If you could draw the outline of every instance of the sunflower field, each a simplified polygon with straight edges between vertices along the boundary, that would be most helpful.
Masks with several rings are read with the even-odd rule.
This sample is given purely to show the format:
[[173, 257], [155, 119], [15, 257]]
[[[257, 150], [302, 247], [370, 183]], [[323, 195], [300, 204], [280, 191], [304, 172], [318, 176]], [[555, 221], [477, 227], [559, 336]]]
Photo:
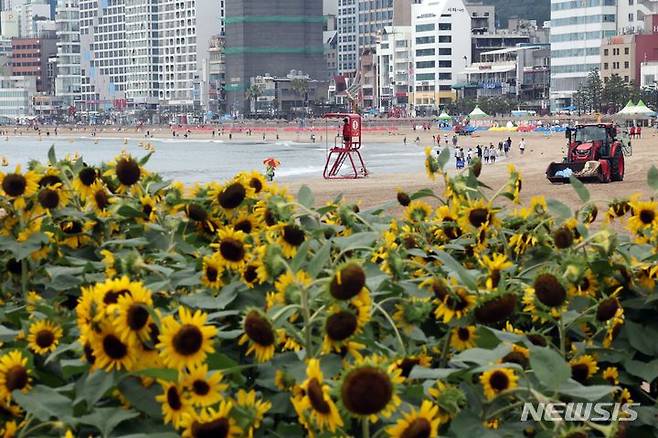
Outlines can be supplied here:
[[[581, 183], [572, 181], [583, 205], [575, 212], [562, 203], [537, 197], [521, 205], [522, 178], [512, 165], [506, 185], [491, 189], [479, 181], [479, 162], [455, 175], [446, 174], [447, 150], [438, 157], [425, 157], [432, 188], [410, 194], [400, 191], [390, 205], [366, 211], [339, 198], [319, 207], [306, 186], [293, 196], [256, 173], [240, 173], [227, 182], [186, 187], [145, 170], [149, 155], [139, 158], [123, 153], [110, 163], [93, 166], [76, 157], [57, 158], [52, 148], [47, 163], [33, 162], [0, 175], [0, 300], [0, 433], [4, 437], [362, 437], [426, 438], [431, 437], [658, 437], [656, 398], [658, 370], [658, 201], [631, 196], [627, 199], [595, 201]], [[580, 412], [563, 412], [572, 403], [603, 402], [613, 412], [601, 421]], [[556, 421], [551, 415], [527, 416], [526, 407], [552, 403], [563, 407]], [[648, 184], [658, 191], [658, 169], [650, 170]]]

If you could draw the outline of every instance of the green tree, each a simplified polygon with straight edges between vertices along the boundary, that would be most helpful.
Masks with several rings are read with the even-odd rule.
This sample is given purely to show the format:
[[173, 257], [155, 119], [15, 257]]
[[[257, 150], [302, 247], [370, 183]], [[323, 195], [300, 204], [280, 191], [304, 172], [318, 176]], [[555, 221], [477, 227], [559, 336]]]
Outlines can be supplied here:
[[251, 111], [254, 111], [255, 107], [255, 102], [259, 97], [263, 95], [263, 89], [261, 85], [252, 84], [245, 92], [245, 97], [249, 102]]
[[300, 97], [303, 103], [304, 110], [307, 106], [308, 100], [308, 96], [309, 84], [308, 80], [303, 78], [296, 78], [291, 80], [291, 87], [295, 94]]
[[613, 74], [604, 85], [602, 96], [604, 109], [608, 112], [616, 113], [621, 110], [628, 100], [631, 93], [631, 88], [618, 74]]

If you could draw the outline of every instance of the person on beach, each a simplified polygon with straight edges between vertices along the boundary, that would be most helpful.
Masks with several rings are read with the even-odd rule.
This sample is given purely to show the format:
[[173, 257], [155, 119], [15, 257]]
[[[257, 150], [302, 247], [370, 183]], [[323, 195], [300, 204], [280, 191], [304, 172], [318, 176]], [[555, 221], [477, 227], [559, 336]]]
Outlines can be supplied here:
[[453, 135], [452, 137], [452, 141], [453, 147], [456, 147], [458, 142], [458, 139], [457, 135]]
[[343, 121], [343, 125], [342, 132], [343, 136], [344, 148], [348, 149], [351, 147], [352, 135], [351, 127], [348, 118], [344, 118]]
[[483, 151], [484, 163], [487, 164], [489, 163], [489, 148], [486, 146], [485, 146]]
[[403, 139], [403, 143], [406, 147], [407, 141], [406, 135]]
[[523, 155], [526, 147], [526, 143], [524, 138], [522, 138], [520, 143], [519, 144], [520, 154]]

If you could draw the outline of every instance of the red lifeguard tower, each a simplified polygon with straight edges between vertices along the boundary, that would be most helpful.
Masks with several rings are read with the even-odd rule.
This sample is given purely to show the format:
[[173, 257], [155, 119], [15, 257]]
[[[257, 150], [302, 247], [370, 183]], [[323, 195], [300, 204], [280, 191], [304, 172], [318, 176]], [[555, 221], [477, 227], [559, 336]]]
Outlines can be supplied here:
[[[328, 143], [330, 137], [326, 134], [327, 148], [327, 156], [323, 176], [326, 179], [354, 179], [367, 177], [368, 173], [362, 157], [360, 153], [361, 144], [362, 122], [361, 116], [357, 114], [345, 113], [329, 113], [324, 115], [324, 119], [343, 119], [342, 134], [335, 137], [334, 141], [334, 145], [330, 150]], [[341, 169], [348, 163], [348, 169], [347, 173], [341, 173]], [[339, 144], [337, 139], [341, 139]]]

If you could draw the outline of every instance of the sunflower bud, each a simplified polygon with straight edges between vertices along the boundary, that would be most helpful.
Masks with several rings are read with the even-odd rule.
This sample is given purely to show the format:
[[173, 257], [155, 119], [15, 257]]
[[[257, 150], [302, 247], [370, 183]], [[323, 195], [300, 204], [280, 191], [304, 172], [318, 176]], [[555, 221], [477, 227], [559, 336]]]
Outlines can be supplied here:
[[539, 275], [535, 280], [534, 285], [536, 295], [541, 303], [549, 307], [558, 307], [566, 300], [566, 291], [564, 287], [554, 275], [547, 273]]
[[397, 194], [397, 200], [401, 206], [406, 207], [411, 203], [411, 200], [409, 196], [406, 192], [400, 191]]

